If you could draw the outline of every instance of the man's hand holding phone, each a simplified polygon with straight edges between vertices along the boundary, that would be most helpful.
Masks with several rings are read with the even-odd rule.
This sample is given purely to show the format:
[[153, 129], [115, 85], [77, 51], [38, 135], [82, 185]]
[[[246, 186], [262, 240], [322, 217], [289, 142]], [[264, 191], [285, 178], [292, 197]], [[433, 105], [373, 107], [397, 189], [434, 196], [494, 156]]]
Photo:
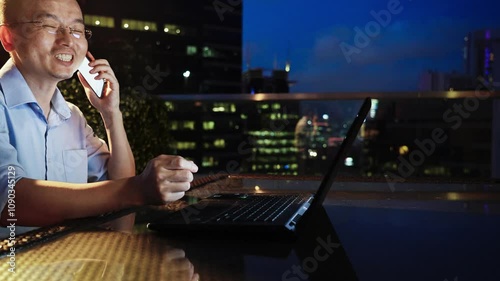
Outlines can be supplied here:
[[107, 60], [103, 59], [95, 59], [89, 51], [86, 57], [78, 69], [78, 76], [80, 81], [84, 87], [85, 91], [90, 102], [105, 118], [110, 117], [119, 111], [119, 84], [117, 79]]
[[78, 70], [82, 75], [93, 91], [97, 96], [97, 97], [101, 98], [104, 88], [104, 83], [105, 83], [104, 79], [95, 79], [98, 74], [99, 73], [91, 73], [92, 68], [89, 66], [90, 62], [88, 58], [86, 56], [83, 61], [79, 67], [78, 66]]

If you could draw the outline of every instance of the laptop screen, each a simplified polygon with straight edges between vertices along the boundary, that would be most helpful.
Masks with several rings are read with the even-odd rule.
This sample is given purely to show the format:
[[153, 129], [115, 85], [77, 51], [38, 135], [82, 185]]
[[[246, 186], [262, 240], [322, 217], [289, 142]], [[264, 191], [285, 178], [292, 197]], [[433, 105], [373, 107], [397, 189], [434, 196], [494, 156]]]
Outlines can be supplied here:
[[353, 165], [354, 159], [348, 155], [357, 139], [360, 130], [371, 107], [371, 98], [366, 98], [356, 112], [350, 112], [353, 118], [346, 117], [342, 122], [341, 128], [345, 130], [345, 135], [341, 134], [338, 138], [338, 146], [335, 147], [335, 151], [330, 155], [328, 155], [325, 163], [327, 168], [323, 174], [323, 179], [312, 203], [310, 207], [315, 207], [322, 204], [336, 177], [341, 167], [349, 166]]

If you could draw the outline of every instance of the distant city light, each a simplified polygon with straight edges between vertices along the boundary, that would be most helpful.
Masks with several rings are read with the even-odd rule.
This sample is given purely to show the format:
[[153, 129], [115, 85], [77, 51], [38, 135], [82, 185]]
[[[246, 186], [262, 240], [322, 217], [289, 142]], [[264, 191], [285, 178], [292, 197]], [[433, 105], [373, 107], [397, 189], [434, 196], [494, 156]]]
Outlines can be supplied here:
[[188, 70], [184, 72], [183, 75], [185, 78], [189, 78], [191, 73], [189, 70]]
[[325, 120], [328, 120], [329, 119], [329, 115], [327, 114], [323, 114], [322, 118]]
[[350, 167], [354, 166], [354, 161], [352, 157], [347, 157], [345, 160], [345, 166]]
[[449, 192], [446, 197], [447, 200], [460, 200], [461, 197], [459, 193], [455, 192]]
[[169, 28], [165, 27], [164, 30], [165, 33], [168, 33], [169, 32]]
[[146, 25], [147, 26], [144, 26], [145, 31], [146, 30], [149, 30], [150, 28], [150, 27]]
[[100, 21], [98, 20], [96, 20], [95, 23], [96, 26], [100, 25]]
[[309, 151], [309, 156], [314, 158], [318, 156], [318, 153], [317, 152], [313, 150], [309, 150], [308, 153]]
[[129, 24], [126, 23], [122, 26], [127, 29], [128, 27], [129, 29]]
[[405, 145], [400, 147], [399, 148], [399, 153], [400, 155], [404, 155], [408, 153], [409, 151], [409, 147]]
[[180, 34], [181, 32], [180, 28], [179, 30], [178, 28], [176, 31], [177, 34]]

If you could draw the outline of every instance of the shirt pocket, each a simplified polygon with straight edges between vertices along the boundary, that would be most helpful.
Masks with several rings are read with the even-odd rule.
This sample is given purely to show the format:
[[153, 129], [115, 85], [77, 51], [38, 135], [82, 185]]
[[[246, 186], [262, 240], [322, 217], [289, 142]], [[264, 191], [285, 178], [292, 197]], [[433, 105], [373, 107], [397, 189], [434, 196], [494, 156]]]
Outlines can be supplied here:
[[76, 183], [87, 183], [88, 177], [88, 170], [87, 149], [81, 149], [79, 150], [67, 150], [63, 151], [63, 160], [65, 173], [67, 182]]

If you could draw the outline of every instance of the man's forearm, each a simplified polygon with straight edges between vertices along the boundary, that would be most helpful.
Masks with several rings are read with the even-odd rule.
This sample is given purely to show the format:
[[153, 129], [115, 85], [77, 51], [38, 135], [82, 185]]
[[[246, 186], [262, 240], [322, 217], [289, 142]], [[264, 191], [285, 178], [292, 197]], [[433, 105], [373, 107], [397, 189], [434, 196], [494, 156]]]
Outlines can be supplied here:
[[[30, 226], [44, 226], [59, 223], [65, 220], [98, 215], [104, 213], [141, 205], [145, 203], [136, 177], [131, 177], [118, 180], [106, 181], [84, 184], [74, 184], [59, 182], [35, 180], [23, 178], [16, 183], [15, 190], [16, 219], [19, 225]], [[4, 208], [1, 217], [1, 224], [6, 226], [7, 214], [7, 208]]]
[[[129, 144], [125, 129], [124, 128], [122, 112], [117, 111], [116, 113], [109, 116], [103, 116], [103, 118], [107, 133], [110, 152], [110, 156], [107, 167], [109, 179], [119, 179], [134, 176], [135, 174], [135, 162], [132, 151]], [[128, 232], [132, 230], [135, 222], [135, 214], [130, 214], [115, 220], [109, 225], [116, 230]]]
[[103, 116], [103, 120], [106, 128], [108, 139], [108, 143], [110, 150], [110, 157], [107, 166], [109, 179], [119, 179], [134, 176], [135, 174], [135, 163], [132, 151], [130, 147], [124, 126], [121, 112], [117, 112], [107, 116]]

